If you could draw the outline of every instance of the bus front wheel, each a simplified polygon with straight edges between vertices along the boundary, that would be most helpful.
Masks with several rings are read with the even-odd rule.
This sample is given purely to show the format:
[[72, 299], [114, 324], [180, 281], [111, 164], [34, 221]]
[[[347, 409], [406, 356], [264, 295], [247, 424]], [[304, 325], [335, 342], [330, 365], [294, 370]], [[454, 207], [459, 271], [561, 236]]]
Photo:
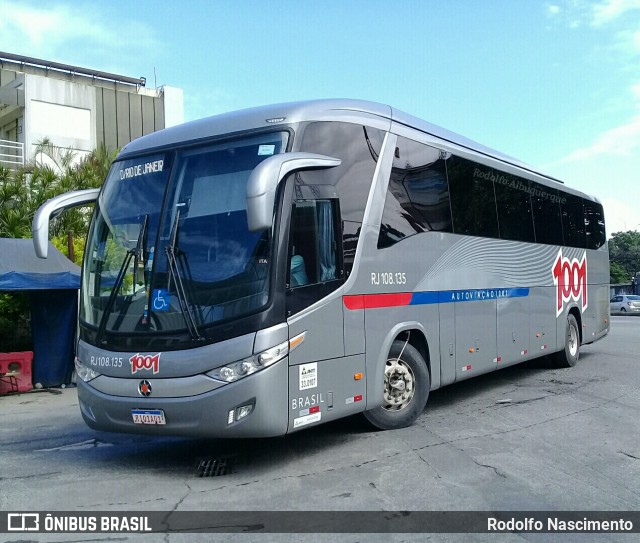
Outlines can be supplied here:
[[364, 413], [365, 419], [375, 428], [383, 430], [395, 429], [410, 426], [424, 410], [428, 397], [430, 386], [430, 378], [426, 363], [418, 350], [403, 340], [395, 340], [392, 345], [384, 369], [384, 384], [383, 401], [381, 406]]
[[554, 354], [553, 359], [556, 367], [562, 368], [566, 368], [575, 366], [579, 358], [580, 338], [580, 334], [577, 322], [575, 317], [573, 314], [569, 314], [567, 318], [565, 333], [564, 349]]

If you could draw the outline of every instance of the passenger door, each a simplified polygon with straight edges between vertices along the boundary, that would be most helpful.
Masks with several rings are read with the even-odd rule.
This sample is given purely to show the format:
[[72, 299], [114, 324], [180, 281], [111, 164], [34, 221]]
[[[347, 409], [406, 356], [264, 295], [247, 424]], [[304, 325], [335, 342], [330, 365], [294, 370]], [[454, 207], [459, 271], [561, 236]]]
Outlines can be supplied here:
[[290, 364], [294, 365], [344, 356], [343, 302], [340, 297], [334, 297], [320, 303], [343, 283], [343, 273], [338, 200], [334, 198], [297, 200], [293, 202], [290, 227], [288, 261], [289, 265], [287, 285], [286, 306], [290, 338], [294, 338], [306, 331], [304, 341], [290, 353]]

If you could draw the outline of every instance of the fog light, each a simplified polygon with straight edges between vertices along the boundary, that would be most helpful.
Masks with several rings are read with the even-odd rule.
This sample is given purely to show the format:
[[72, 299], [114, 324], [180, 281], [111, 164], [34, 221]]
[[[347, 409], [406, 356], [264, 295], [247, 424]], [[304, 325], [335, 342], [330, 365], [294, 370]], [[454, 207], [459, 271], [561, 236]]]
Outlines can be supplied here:
[[234, 410], [230, 410], [228, 414], [228, 419], [227, 423], [228, 425], [233, 423], [234, 421]]
[[247, 416], [252, 412], [253, 406], [252, 404], [248, 404], [237, 408], [236, 411], [236, 421], [237, 421]]

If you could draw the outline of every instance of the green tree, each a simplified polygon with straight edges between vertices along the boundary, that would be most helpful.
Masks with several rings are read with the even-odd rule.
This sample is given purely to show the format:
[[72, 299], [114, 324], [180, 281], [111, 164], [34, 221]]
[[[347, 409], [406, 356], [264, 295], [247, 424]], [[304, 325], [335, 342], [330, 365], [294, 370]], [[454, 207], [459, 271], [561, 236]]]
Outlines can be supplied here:
[[111, 166], [119, 151], [116, 149], [111, 151], [103, 142], [90, 154], [87, 157], [84, 164], [85, 170], [83, 170], [88, 177], [90, 175], [95, 177], [92, 186], [99, 186], [107, 176]]
[[610, 262], [610, 284], [629, 283], [629, 276], [625, 269], [617, 262]]
[[[76, 160], [76, 155], [71, 149], [63, 149], [53, 146], [49, 140], [45, 139], [36, 146], [35, 158], [22, 168], [13, 171], [0, 165], [0, 237], [22, 238], [30, 237], [32, 219], [39, 207], [47, 200], [60, 194], [70, 191], [100, 187], [117, 152], [108, 150], [103, 144], [80, 160]], [[66, 236], [67, 231], [72, 230], [83, 238], [91, 215], [91, 206], [80, 208], [73, 208], [64, 212], [49, 225], [52, 238]]]
[[[36, 211], [46, 200], [69, 191], [100, 187], [118, 151], [109, 151], [103, 144], [79, 161], [73, 151], [53, 146], [50, 141], [45, 139], [37, 145], [35, 158], [22, 168], [13, 171], [0, 165], [0, 237], [17, 238], [30, 238], [32, 221]], [[0, 351], [28, 350], [30, 342], [29, 300], [25, 293], [0, 293]], [[50, 223], [50, 233], [53, 244], [67, 256], [67, 231], [73, 230], [74, 261], [78, 264], [82, 262], [87, 228], [91, 213], [91, 206], [67, 210]]]
[[81, 266], [82, 264], [86, 238], [83, 232], [72, 232], [73, 258], [71, 259], [69, 255], [68, 235], [54, 236], [50, 240], [55, 247], [63, 254], [72, 260], [76, 265]]
[[625, 283], [630, 282], [632, 277], [640, 271], [640, 232], [630, 230], [625, 232], [619, 232], [613, 233], [609, 243], [609, 250], [611, 269], [611, 283]]

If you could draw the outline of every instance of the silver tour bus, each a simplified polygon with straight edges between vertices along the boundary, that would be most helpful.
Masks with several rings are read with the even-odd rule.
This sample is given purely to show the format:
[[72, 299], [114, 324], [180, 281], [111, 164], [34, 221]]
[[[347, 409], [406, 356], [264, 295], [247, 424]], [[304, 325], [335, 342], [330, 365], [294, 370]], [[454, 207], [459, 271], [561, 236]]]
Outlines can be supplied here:
[[149, 134], [123, 147], [101, 189], [68, 193], [44, 203], [33, 220], [35, 252], [46, 258], [49, 218], [69, 207], [96, 202], [87, 240], [82, 273], [76, 367], [80, 410], [88, 426], [99, 430], [185, 436], [252, 437], [280, 435], [358, 413], [380, 430], [410, 426], [424, 410], [430, 390], [548, 354], [560, 366], [574, 366], [581, 346], [602, 338], [609, 330], [609, 264], [603, 209], [598, 201], [518, 161], [390, 107], [362, 101], [322, 100], [257, 108], [216, 116]]

